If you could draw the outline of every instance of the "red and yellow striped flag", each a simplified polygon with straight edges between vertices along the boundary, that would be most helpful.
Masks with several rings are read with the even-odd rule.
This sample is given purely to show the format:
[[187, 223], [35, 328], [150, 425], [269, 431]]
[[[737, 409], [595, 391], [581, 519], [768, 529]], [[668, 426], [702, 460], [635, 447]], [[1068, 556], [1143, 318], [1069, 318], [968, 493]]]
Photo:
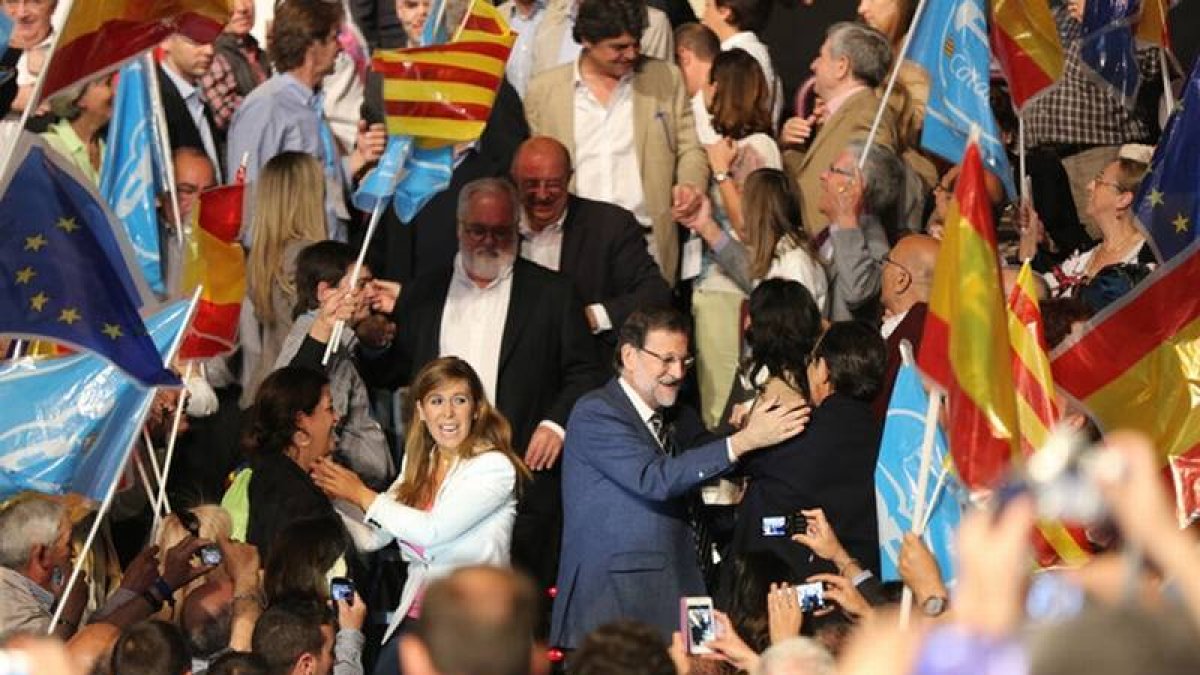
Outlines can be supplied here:
[[202, 192], [192, 214], [191, 237], [185, 243], [181, 288], [183, 293], [190, 294], [198, 286], [203, 285], [201, 296], [190, 326], [179, 351], [179, 360], [206, 358], [231, 352], [236, 345], [239, 315], [246, 288], [245, 255], [238, 239], [241, 228], [245, 187], [242, 183], [210, 189]]
[[42, 92], [43, 100], [71, 85], [116, 68], [129, 59], [154, 46], [176, 32], [202, 43], [213, 42], [231, 16], [231, 0], [78, 0], [72, 3], [47, 69]]
[[993, 50], [1009, 84], [1014, 107], [1019, 111], [1032, 98], [1052, 85], [1062, 76], [1064, 64], [1063, 51], [1052, 14], [1046, 0], [992, 0], [991, 39]]
[[481, 136], [503, 77], [506, 63], [516, 36], [494, 6], [484, 0], [473, 0], [462, 26], [450, 42], [441, 45], [377, 52], [372, 67], [384, 77], [383, 95], [389, 135], [405, 135], [456, 142], [472, 141]]
[[1142, 0], [1142, 9], [1141, 14], [1136, 25], [1135, 34], [1136, 39], [1144, 43], [1155, 45], [1170, 51], [1171, 47], [1167, 20], [1169, 11], [1166, 0]]
[[[1043, 447], [1049, 438], [1051, 429], [1060, 417], [1055, 401], [1055, 389], [1042, 327], [1042, 320], [1031, 265], [1026, 261], [1008, 298], [1008, 329], [1012, 352], [1013, 379], [1015, 390], [1021, 450], [1027, 456]], [[1040, 521], [1033, 540], [1039, 564], [1044, 567], [1062, 563], [1073, 566], [1081, 564], [1088, 559], [1090, 548], [1083, 530], [1058, 521]]]
[[933, 285], [917, 365], [947, 393], [948, 422], [949, 447], [961, 477], [968, 488], [990, 487], [1017, 454], [1018, 429], [1006, 311], [1000, 277], [996, 237], [978, 144], [974, 132], [965, 152], [955, 194], [945, 221], [945, 233], [935, 268]]

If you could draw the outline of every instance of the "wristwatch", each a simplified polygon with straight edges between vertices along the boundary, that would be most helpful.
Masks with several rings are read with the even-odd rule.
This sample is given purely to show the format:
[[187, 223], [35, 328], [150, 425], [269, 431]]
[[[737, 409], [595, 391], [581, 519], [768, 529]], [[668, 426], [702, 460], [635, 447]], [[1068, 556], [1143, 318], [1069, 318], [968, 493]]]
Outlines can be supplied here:
[[729, 172], [725, 171], [718, 171], [713, 173], [713, 177], [714, 181], [718, 184], [722, 183], [730, 178]]
[[949, 606], [948, 598], [941, 596], [931, 596], [924, 601], [921, 605], [921, 610], [924, 615], [928, 617], [937, 617], [945, 613]]

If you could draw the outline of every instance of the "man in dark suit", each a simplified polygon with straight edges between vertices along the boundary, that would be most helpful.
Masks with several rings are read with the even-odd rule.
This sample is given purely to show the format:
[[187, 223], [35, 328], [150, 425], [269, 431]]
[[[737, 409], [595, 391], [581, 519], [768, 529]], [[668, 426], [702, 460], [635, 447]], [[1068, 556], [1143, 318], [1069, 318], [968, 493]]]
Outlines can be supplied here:
[[906, 340], [912, 345], [914, 356], [920, 345], [936, 261], [940, 246], [940, 241], [930, 236], [913, 234], [900, 239], [882, 260], [881, 279], [881, 300], [884, 310], [881, 332], [886, 341], [887, 358], [882, 387], [871, 406], [881, 424], [886, 417], [887, 408], [898, 370], [901, 364], [900, 344]]
[[214, 48], [212, 44], [197, 44], [177, 34], [162, 42], [164, 57], [157, 69], [157, 73], [171, 150], [183, 147], [198, 148], [206, 154], [217, 172], [217, 181], [222, 183], [220, 169], [224, 155], [224, 137], [215, 122], [210, 108], [201, 98], [199, 79], [207, 72], [213, 61]]
[[564, 274], [572, 280], [585, 306], [586, 319], [603, 352], [610, 352], [615, 344], [615, 331], [636, 308], [645, 309], [669, 305], [670, 291], [647, 248], [642, 228], [630, 211], [612, 204], [579, 197], [567, 191], [572, 172], [568, 150], [554, 138], [541, 136], [529, 139], [521, 145], [514, 160], [512, 173], [522, 200], [521, 257]]
[[679, 598], [707, 594], [699, 566], [689, 514], [689, 494], [704, 481], [727, 472], [744, 454], [789, 438], [803, 430], [807, 412], [764, 404], [752, 411], [745, 426], [732, 436], [712, 441], [679, 454], [675, 450], [684, 446], [664, 420], [663, 410], [673, 408], [687, 368], [691, 365], [687, 320], [673, 309], [634, 312], [620, 329], [618, 339], [618, 377], [580, 399], [568, 421], [563, 467], [564, 537], [551, 630], [551, 644], [570, 649], [578, 648], [590, 630], [621, 617], [650, 623], [667, 641], [679, 625]]
[[421, 276], [406, 284], [395, 309], [396, 337], [387, 352], [363, 369], [373, 385], [393, 388], [407, 382], [428, 362], [440, 356], [456, 355], [468, 361], [478, 373], [488, 397], [512, 424], [514, 448], [537, 473], [523, 491], [513, 536], [513, 563], [531, 572], [546, 588], [554, 582], [561, 515], [557, 460], [561, 452], [567, 418], [577, 398], [599, 383], [602, 376], [581, 305], [570, 279], [516, 257], [519, 202], [514, 187], [504, 179], [483, 178], [464, 185], [459, 197], [458, 250], [452, 264]]

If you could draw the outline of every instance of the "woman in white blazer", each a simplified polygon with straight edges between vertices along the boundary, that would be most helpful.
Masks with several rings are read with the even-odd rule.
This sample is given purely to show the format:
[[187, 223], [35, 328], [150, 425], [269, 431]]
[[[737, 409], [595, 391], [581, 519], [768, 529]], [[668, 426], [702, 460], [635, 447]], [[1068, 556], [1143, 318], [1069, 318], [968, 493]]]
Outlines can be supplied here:
[[408, 576], [400, 601], [383, 640], [387, 641], [406, 618], [417, 618], [425, 587], [434, 579], [445, 576], [459, 567], [478, 564], [508, 565], [512, 530], [516, 511], [518, 477], [528, 479], [529, 471], [512, 449], [509, 423], [486, 399], [479, 377], [465, 361], [456, 357], [442, 357], [427, 364], [416, 377], [409, 391], [414, 408], [408, 419], [404, 465], [400, 476], [385, 493], [377, 493], [365, 486], [355, 473], [331, 461], [320, 462], [312, 471], [314, 482], [332, 499], [344, 500], [363, 509], [361, 521], [343, 516], [358, 549], [372, 552], [395, 540], [409, 563]]

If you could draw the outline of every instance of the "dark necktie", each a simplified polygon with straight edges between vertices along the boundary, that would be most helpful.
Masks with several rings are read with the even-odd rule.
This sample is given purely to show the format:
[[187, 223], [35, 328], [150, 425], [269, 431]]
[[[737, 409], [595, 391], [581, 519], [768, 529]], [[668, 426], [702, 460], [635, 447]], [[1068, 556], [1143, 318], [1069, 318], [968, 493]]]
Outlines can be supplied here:
[[[686, 496], [687, 517], [693, 536], [694, 551], [702, 575], [707, 585], [713, 576], [714, 567], [712, 554], [713, 544], [711, 535], [702, 514], [703, 504], [698, 492]], [[679, 453], [675, 441], [673, 425], [664, 418], [661, 412], [655, 411], [649, 419], [649, 423], [664, 453], [669, 456], [675, 456]]]

